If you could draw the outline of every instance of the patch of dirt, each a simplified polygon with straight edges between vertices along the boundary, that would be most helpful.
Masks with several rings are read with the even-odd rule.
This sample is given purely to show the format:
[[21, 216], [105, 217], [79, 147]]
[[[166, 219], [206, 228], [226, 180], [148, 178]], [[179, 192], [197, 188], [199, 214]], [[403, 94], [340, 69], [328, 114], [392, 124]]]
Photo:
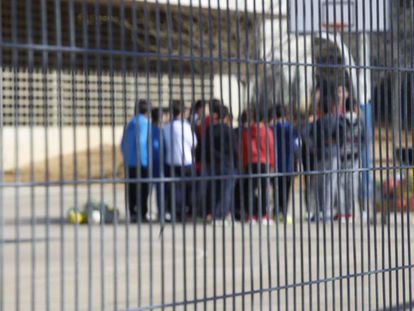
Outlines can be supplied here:
[[[48, 173], [46, 177], [46, 161], [37, 162], [21, 168], [18, 173], [15, 171], [5, 171], [5, 182], [27, 182], [62, 181], [113, 178], [120, 178], [124, 177], [122, 158], [119, 148], [116, 146], [114, 151], [112, 145], [103, 145], [102, 156], [99, 148], [89, 150], [89, 158], [87, 151], [78, 152], [76, 155], [76, 166], [75, 163], [75, 154], [66, 154], [61, 157], [55, 157], [48, 160]], [[374, 132], [375, 144], [375, 160], [374, 165], [377, 167], [385, 167], [393, 164], [394, 146], [391, 133], [391, 129], [388, 129], [388, 136], [386, 129], [377, 127]], [[402, 134], [403, 143], [407, 134], [408, 145], [411, 145], [412, 138], [411, 132]], [[60, 162], [62, 162], [62, 173], [60, 169]], [[399, 138], [395, 137], [397, 143]], [[396, 163], [397, 167], [400, 164]]]
[[48, 159], [47, 163], [44, 161], [36, 162], [31, 165], [21, 167], [19, 171], [5, 171], [5, 182], [34, 182], [57, 181], [63, 181], [112, 178], [122, 178], [124, 174], [122, 158], [119, 148], [113, 149], [111, 145], [104, 145], [102, 151], [98, 148], [80, 152], [73, 154], [69, 154]]

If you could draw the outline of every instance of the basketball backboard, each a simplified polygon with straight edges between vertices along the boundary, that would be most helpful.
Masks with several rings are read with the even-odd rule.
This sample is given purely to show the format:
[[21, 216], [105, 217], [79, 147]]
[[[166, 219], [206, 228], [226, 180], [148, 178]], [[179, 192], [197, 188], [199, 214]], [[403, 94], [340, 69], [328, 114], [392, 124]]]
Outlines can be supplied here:
[[333, 31], [341, 31], [342, 26], [344, 32], [379, 32], [388, 30], [390, 25], [389, 15], [389, 0], [293, 0], [289, 0], [288, 16], [289, 20], [289, 31], [295, 33], [305, 33]]

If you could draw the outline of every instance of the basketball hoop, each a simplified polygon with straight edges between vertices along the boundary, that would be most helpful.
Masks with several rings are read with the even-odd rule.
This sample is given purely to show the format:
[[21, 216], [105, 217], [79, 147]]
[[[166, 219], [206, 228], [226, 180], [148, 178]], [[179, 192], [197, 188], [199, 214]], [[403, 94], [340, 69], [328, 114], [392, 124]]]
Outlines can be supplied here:
[[[342, 1], [338, 0], [334, 1], [330, 0], [308, 0], [304, 1], [288, 0], [288, 19], [290, 24], [288, 29], [292, 33], [299, 33], [304, 34], [317, 33], [322, 30], [330, 32], [343, 30], [347, 32], [373, 32], [388, 31], [390, 24], [390, 16], [389, 11], [390, 0], [373, 1], [365, 0], [346, 0]], [[369, 10], [365, 9], [369, 6]]]

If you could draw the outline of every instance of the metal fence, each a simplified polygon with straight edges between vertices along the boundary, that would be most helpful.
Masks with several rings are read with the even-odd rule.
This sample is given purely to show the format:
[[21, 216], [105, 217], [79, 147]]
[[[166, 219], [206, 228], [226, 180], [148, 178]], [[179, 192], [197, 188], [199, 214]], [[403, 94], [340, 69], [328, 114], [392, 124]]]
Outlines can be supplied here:
[[413, 136], [413, 59], [414, 1], [322, 0], [267, 0], [257, 1], [127, 0], [6, 0], [0, 2], [0, 310], [167, 310], [174, 309], [233, 310], [334, 310], [413, 310], [412, 212], [414, 208]]

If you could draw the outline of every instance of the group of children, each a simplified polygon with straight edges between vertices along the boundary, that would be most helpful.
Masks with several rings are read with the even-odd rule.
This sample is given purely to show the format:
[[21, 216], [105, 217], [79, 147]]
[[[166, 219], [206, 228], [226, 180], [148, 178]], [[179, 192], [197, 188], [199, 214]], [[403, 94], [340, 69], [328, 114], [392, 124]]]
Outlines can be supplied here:
[[363, 206], [359, 204], [361, 197], [359, 186], [360, 174], [360, 159], [362, 146], [367, 143], [364, 126], [358, 110], [359, 106], [350, 91], [350, 86], [338, 85], [326, 81], [317, 87], [315, 93], [316, 101], [315, 113], [317, 117], [308, 121], [302, 133], [303, 146], [302, 151], [302, 159], [305, 172], [306, 188], [306, 200], [311, 221], [320, 221], [329, 222], [333, 219], [348, 222], [353, 219], [353, 213]]
[[183, 101], [173, 100], [168, 109], [156, 108], [151, 110], [151, 103], [144, 100], [139, 101], [135, 115], [126, 126], [121, 145], [126, 174], [129, 218], [131, 222], [147, 222], [149, 187], [156, 188], [158, 218], [161, 222], [178, 221], [199, 217], [215, 224], [224, 224], [232, 220], [255, 222], [270, 225], [275, 219], [288, 223], [293, 221], [288, 212], [288, 204], [298, 159], [302, 160], [306, 184], [306, 202], [311, 221], [331, 221], [335, 206], [337, 210], [336, 218], [350, 220], [358, 190], [359, 149], [364, 142], [364, 130], [358, 114], [356, 102], [351, 99], [348, 88], [324, 83], [317, 90], [316, 118], [308, 119], [302, 131], [296, 130], [285, 105], [275, 105], [266, 110], [258, 106], [242, 112], [238, 121], [238, 128], [233, 128], [233, 119], [229, 109], [218, 100], [199, 100], [192, 107], [192, 111], [186, 113]]

